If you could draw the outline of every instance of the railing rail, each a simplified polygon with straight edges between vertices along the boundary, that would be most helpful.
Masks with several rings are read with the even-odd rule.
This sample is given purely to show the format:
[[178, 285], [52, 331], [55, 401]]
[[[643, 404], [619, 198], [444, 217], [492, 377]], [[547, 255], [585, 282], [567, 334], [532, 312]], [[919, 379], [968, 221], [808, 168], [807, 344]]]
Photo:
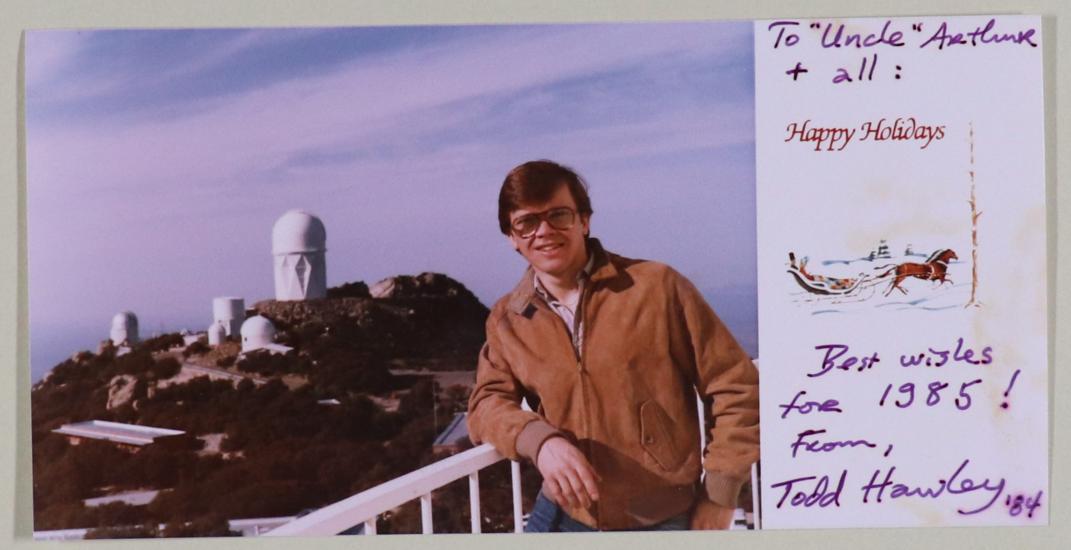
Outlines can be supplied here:
[[[489, 444], [484, 444], [434, 463], [315, 511], [270, 531], [264, 536], [303, 536], [336, 535], [363, 522], [365, 534], [376, 534], [375, 523], [377, 517], [385, 512], [410, 501], [419, 499], [421, 503], [422, 532], [426, 534], [432, 533], [432, 521], [431, 492], [465, 476], [469, 478], [470, 500], [473, 533], [480, 533], [479, 490], [478, 471], [506, 459]], [[513, 462], [514, 518], [515, 530], [520, 531], [521, 525], [519, 463]]]

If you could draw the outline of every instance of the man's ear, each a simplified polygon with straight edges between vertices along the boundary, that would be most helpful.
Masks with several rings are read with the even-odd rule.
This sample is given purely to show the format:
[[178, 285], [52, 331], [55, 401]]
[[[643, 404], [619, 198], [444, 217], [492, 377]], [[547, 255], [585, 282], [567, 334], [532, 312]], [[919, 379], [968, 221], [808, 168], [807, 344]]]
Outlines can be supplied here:
[[514, 249], [516, 252], [520, 253], [519, 246], [512, 234], [505, 236], [510, 247]]
[[590, 228], [591, 214], [581, 214], [580, 217], [582, 225], [583, 233], [584, 237], [590, 237]]

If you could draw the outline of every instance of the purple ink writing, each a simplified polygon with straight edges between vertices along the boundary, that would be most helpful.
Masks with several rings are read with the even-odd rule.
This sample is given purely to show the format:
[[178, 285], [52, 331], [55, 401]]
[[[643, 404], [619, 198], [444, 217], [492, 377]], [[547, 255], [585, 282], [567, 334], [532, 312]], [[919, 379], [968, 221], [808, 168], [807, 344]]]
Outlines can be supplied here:
[[875, 470], [868, 483], [862, 486], [863, 495], [862, 502], [868, 504], [873, 495], [875, 503], [881, 503], [888, 490], [888, 498], [893, 499], [909, 497], [937, 499], [947, 495], [990, 494], [989, 500], [972, 509], [957, 508], [957, 512], [962, 515], [970, 515], [979, 513], [989, 509], [999, 498], [1005, 489], [1005, 478], [994, 481], [987, 478], [978, 482], [962, 474], [970, 463], [970, 459], [965, 459], [947, 480], [941, 478], [935, 486], [919, 486], [896, 482], [892, 479], [897, 467], [891, 467], [882, 475], [882, 469]]
[[947, 23], [942, 22], [930, 38], [919, 47], [924, 48], [935, 43], [938, 50], [957, 45], [964, 45], [969, 44], [973, 47], [981, 45], [1006, 43], [1021, 44], [1026, 44], [1032, 47], [1038, 47], [1033, 39], [1036, 31], [1032, 28], [1008, 32], [993, 32], [997, 21], [991, 18], [984, 26], [980, 26], [971, 31], [964, 33], [950, 32]]
[[[1003, 394], [1003, 395], [1006, 400], [1008, 396], [1017, 379], [1017, 378], [1021, 371], [1021, 369], [1017, 369], [1013, 374], [1011, 379], [1007, 388]], [[1009, 403], [1005, 400], [1001, 405], [1002, 409], [1006, 409], [1009, 407]]]
[[[916, 384], [911, 381], [898, 386], [899, 397], [892, 402], [899, 408], [908, 408], [914, 403], [917, 393], [922, 393], [923, 390], [919, 390]], [[927, 406], [933, 407], [939, 404], [942, 398], [942, 392], [951, 385], [942, 381], [933, 381], [926, 386], [925, 402]], [[981, 378], [960, 384], [958, 395], [953, 402], [958, 410], [965, 410], [969, 408], [972, 402], [971, 397], [967, 390], [972, 386], [981, 382]], [[879, 401], [879, 406], [884, 407], [893, 389], [894, 385], [890, 383], [886, 387]]]
[[[873, 80], [873, 74], [877, 66], [878, 56], [876, 53], [871, 56], [867, 56], [861, 59], [857, 80], [860, 82]], [[841, 67], [836, 69], [832, 82], [835, 84], [839, 84], [843, 82], [854, 82], [854, 81], [846, 68]]]
[[788, 75], [792, 76], [793, 81], [799, 80], [798, 79], [801, 74], [809, 72], [809, 70], [803, 67], [802, 62], [797, 62], [795, 67], [784, 72]]
[[1023, 494], [1007, 495], [1005, 501], [1005, 506], [1009, 508], [1009, 515], [1015, 517], [1026, 511], [1026, 517], [1032, 519], [1035, 511], [1041, 506], [1041, 499], [1044, 491], [1038, 491], [1034, 497]]
[[986, 365], [993, 362], [993, 347], [985, 346], [977, 356], [975, 350], [969, 347], [964, 347], [964, 338], [958, 338], [954, 349], [936, 349], [932, 347], [927, 348], [927, 352], [900, 356], [900, 364], [904, 367], [912, 367], [920, 365], [931, 367], [941, 367], [951, 362], [958, 363], [965, 363], [975, 365]]
[[[788, 503], [793, 507], [803, 506], [808, 508], [817, 505], [822, 508], [832, 505], [839, 507], [840, 503], [839, 499], [845, 485], [848, 470], [842, 470], [836, 488], [830, 491], [830, 481], [829, 476], [824, 475], [820, 477], [814, 476], [808, 476], [796, 478], [772, 484], [771, 489], [784, 487], [784, 492], [776, 505], [780, 509], [791, 493], [792, 496]], [[793, 493], [793, 489], [799, 485], [805, 487], [804, 483], [818, 479], [809, 492], [804, 488]]]
[[817, 453], [830, 452], [841, 448], [863, 446], [873, 448], [877, 445], [864, 439], [839, 441], [833, 440], [823, 442], [816, 439], [807, 439], [814, 436], [826, 433], [826, 429], [814, 430], [809, 429], [799, 433], [796, 441], [790, 444], [792, 451], [792, 457], [795, 458], [800, 449], [813, 453]]
[[949, 386], [949, 384], [941, 381], [935, 381], [928, 384], [929, 393], [926, 400], [926, 404], [929, 406], [933, 406], [940, 402], [940, 392]]
[[[786, 30], [791, 27], [798, 26], [800, 22], [794, 21], [775, 21], [768, 26], [768, 30], [778, 29], [778, 33], [774, 45], [775, 50], [783, 43], [788, 47], [795, 45], [799, 40], [799, 34], [789, 32], [786, 37]], [[782, 42], [783, 37], [784, 41]]]
[[[966, 392], [969, 387], [982, 382], [982, 379], [977, 379], [961, 384], [959, 395], [955, 400], [956, 407], [960, 410], [967, 410], [972, 404], [971, 396]], [[963, 400], [961, 404], [961, 399]]]
[[883, 45], [894, 47], [904, 47], [903, 32], [893, 30], [890, 34], [889, 30], [892, 22], [887, 19], [879, 33], [851, 33], [847, 32], [844, 24], [827, 23], [822, 33], [821, 44], [823, 48], [838, 48], [842, 47], [868, 48]]
[[839, 402], [835, 399], [828, 399], [820, 403], [816, 401], [807, 401], [801, 404], [798, 404], [800, 398], [808, 392], [801, 390], [795, 395], [790, 403], [779, 405], [779, 407], [785, 409], [780, 418], [786, 418], [792, 410], [796, 410], [800, 414], [804, 415], [813, 412], [830, 412], [839, 413], [843, 411], [839, 407]]
[[825, 374], [833, 369], [846, 370], [850, 370], [854, 367], [858, 373], [871, 368], [880, 361], [878, 353], [876, 352], [868, 356], [849, 356], [841, 362], [837, 361], [849, 351], [849, 346], [840, 344], [826, 344], [815, 346], [815, 349], [825, 353], [821, 365], [821, 369], [817, 372], [807, 374], [808, 377], [817, 377]]

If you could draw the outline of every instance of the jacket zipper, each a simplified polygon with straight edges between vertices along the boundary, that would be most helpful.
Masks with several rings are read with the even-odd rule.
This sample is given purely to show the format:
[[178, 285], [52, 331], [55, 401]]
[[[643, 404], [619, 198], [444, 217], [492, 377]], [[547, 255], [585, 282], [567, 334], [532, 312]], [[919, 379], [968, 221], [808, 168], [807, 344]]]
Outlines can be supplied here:
[[[565, 320], [560, 318], [548, 305], [544, 304], [548, 313], [558, 318], [559, 324], [565, 331], [565, 335], [568, 339], [577, 361], [577, 370], [581, 391], [584, 428], [588, 443], [580, 449], [593, 469], [597, 471], [591, 450], [591, 419], [587, 384], [585, 380], [587, 374], [583, 365], [584, 351], [586, 347], [583, 342], [576, 339], [576, 325], [571, 332], [570, 327], [566, 326]], [[590, 291], [591, 281], [586, 281], [579, 301], [580, 307], [580, 324], [586, 335], [590, 332], [590, 325], [587, 318], [588, 298]], [[598, 502], [592, 502], [592, 515], [595, 520], [597, 528], [601, 528], [598, 511]]]
[[[584, 351], [586, 347], [583, 342], [590, 333], [591, 327], [588, 318], [589, 297], [591, 293], [592, 282], [588, 279], [585, 283], [580, 300], [580, 326], [583, 331], [582, 336], [584, 340], [579, 340], [580, 346], [573, 346], [577, 356], [578, 375], [580, 380], [585, 429], [588, 443], [584, 452], [593, 470], [598, 471], [594, 459], [591, 446], [592, 434], [590, 407], [588, 396], [588, 385], [586, 381], [586, 372], [584, 368]], [[592, 502], [592, 512], [597, 528], [601, 528], [598, 502]]]

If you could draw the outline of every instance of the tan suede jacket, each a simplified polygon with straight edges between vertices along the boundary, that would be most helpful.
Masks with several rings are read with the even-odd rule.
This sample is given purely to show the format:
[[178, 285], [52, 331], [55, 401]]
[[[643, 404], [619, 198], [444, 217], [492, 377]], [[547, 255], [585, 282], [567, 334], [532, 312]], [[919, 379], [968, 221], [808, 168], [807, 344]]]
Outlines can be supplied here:
[[[752, 362], [690, 282], [668, 266], [656, 262], [630, 259], [604, 252], [596, 239], [588, 240], [595, 259], [580, 307], [585, 334], [580, 358], [576, 354], [564, 323], [535, 293], [531, 269], [514, 290], [496, 303], [486, 323], [487, 339], [479, 359], [476, 386], [469, 401], [468, 428], [474, 443], [489, 442], [506, 457], [534, 460], [544, 440], [561, 434], [578, 446], [600, 476], [599, 501], [588, 508], [565, 508], [570, 516], [596, 529], [628, 529], [651, 525], [687, 511], [700, 493], [720, 505], [733, 506], [759, 450], [758, 374]], [[700, 393], [713, 422], [705, 457], [701, 457], [695, 391]], [[525, 397], [538, 412], [523, 411], [518, 403]], [[698, 491], [701, 470], [706, 469], [705, 492]]]

